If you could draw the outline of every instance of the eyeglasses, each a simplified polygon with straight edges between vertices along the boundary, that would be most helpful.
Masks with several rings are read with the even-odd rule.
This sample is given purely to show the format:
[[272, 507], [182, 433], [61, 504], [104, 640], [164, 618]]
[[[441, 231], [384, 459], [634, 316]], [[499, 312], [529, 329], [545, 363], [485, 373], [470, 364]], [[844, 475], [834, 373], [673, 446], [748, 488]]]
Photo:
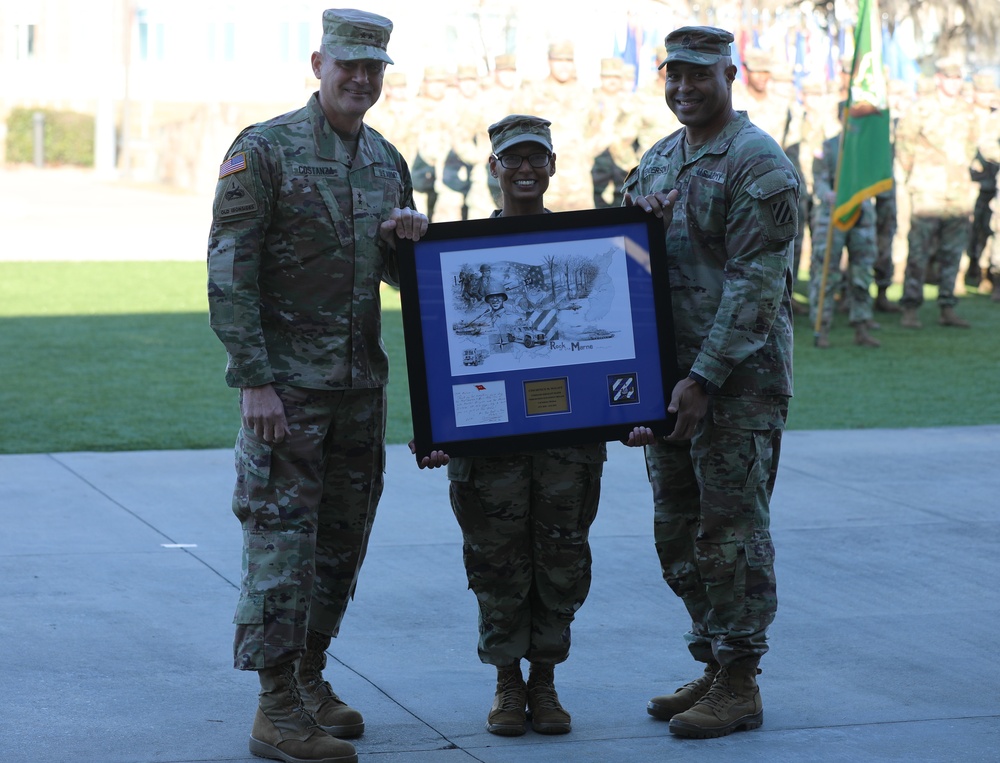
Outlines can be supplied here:
[[518, 169], [522, 164], [525, 157], [528, 161], [530, 166], [534, 168], [541, 168], [546, 167], [550, 163], [551, 153], [536, 153], [531, 154], [526, 157], [518, 154], [507, 154], [495, 157], [504, 169]]

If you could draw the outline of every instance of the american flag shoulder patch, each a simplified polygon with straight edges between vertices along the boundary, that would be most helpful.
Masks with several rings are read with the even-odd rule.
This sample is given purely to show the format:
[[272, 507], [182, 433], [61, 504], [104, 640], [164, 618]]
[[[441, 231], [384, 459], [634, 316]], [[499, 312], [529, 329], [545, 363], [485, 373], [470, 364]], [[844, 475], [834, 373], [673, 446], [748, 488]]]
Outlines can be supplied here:
[[220, 170], [219, 179], [246, 169], [247, 165], [245, 153], [241, 152], [232, 156], [220, 165]]

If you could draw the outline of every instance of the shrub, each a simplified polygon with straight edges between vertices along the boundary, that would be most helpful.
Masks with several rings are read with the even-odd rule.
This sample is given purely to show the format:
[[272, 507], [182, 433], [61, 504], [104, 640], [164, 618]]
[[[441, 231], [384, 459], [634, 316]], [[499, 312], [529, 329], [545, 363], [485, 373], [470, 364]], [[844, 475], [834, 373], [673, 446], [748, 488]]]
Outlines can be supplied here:
[[34, 114], [39, 111], [44, 114], [44, 161], [46, 165], [62, 165], [94, 166], [94, 140], [95, 120], [93, 116], [73, 112], [19, 107], [12, 109], [8, 117], [6, 154], [8, 162], [21, 163], [30, 163], [34, 161]]

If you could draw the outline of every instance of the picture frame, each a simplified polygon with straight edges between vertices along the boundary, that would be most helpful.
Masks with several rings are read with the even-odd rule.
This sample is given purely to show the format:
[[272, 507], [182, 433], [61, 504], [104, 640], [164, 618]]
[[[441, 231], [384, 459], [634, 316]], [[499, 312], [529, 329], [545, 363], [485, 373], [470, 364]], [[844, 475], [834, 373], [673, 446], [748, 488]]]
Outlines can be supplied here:
[[590, 442], [625, 439], [635, 426], [649, 426], [657, 436], [670, 432], [674, 422], [666, 407], [678, 375], [662, 221], [636, 206], [432, 224], [420, 241], [398, 241], [400, 292], [416, 459], [441, 450], [452, 456], [478, 456], [558, 447]]

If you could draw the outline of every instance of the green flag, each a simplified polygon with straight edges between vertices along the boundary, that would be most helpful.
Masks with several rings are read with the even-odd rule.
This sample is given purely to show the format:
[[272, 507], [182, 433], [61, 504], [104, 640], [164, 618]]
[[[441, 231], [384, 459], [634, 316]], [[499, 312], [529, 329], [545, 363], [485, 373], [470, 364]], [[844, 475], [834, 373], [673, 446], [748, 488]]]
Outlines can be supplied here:
[[887, 84], [883, 66], [880, 19], [877, 0], [860, 0], [858, 22], [855, 37], [855, 51], [847, 105], [843, 142], [836, 186], [836, 197], [833, 218], [834, 226], [842, 230], [849, 230], [860, 216], [860, 204], [866, 199], [891, 188], [893, 184], [893, 174]]

